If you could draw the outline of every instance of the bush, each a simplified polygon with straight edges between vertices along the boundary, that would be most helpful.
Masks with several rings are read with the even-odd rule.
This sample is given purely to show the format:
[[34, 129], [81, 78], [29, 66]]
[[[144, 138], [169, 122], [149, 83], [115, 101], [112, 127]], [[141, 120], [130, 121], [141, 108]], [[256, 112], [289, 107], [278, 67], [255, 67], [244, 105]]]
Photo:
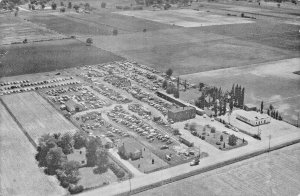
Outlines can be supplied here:
[[69, 190], [70, 193], [73, 194], [79, 193], [83, 191], [84, 187], [81, 185], [75, 185], [71, 184], [68, 190]]
[[69, 187], [69, 183], [66, 181], [61, 181], [60, 185], [64, 188], [68, 188]]
[[131, 8], [129, 6], [125, 6], [124, 5], [123, 10], [129, 10]]
[[101, 8], [106, 8], [106, 3], [104, 2], [101, 3]]
[[123, 7], [118, 5], [117, 4], [116, 9], [123, 9]]
[[116, 29], [113, 30], [113, 35], [117, 35], [118, 34], [118, 30]]
[[52, 10], [56, 10], [57, 6], [57, 4], [55, 3], [53, 3], [51, 4]]

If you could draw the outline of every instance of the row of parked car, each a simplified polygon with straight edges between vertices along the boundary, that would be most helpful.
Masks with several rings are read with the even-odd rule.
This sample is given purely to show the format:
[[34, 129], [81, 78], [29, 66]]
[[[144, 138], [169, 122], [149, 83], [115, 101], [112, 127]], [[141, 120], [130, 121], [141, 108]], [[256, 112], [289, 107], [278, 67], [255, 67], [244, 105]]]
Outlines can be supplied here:
[[111, 89], [104, 85], [98, 82], [93, 82], [94, 85], [92, 87], [94, 90], [103, 95], [114, 101], [118, 102], [119, 103], [127, 103], [131, 102], [131, 100], [124, 96], [112, 89]]
[[155, 129], [150, 125], [144, 122], [140, 119], [134, 115], [131, 115], [122, 108], [122, 106], [116, 106], [112, 111], [108, 113], [108, 116], [111, 117], [114, 122], [118, 123], [123, 125], [142, 136], [146, 138], [150, 143], [154, 141], [155, 139], [156, 138], [162, 142], [166, 142], [166, 144], [170, 144], [173, 143], [169, 136], [167, 135], [163, 135], [159, 130]]
[[85, 89], [86, 91], [86, 88], [79, 86], [67, 86], [69, 87], [59, 88], [51, 89], [45, 92], [48, 95], [53, 96], [57, 96], [61, 94], [63, 94], [67, 92], [76, 92], [81, 91]]

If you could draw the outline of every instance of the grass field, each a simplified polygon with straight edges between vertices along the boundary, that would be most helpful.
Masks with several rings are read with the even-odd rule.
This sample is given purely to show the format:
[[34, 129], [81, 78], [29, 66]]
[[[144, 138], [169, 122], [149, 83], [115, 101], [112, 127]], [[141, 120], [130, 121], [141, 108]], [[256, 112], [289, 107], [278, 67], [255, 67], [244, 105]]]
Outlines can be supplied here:
[[4, 46], [1, 48], [7, 50], [7, 53], [1, 58], [0, 67], [0, 77], [7, 76], [26, 74], [31, 73], [43, 72], [66, 68], [79, 66], [84, 65], [96, 64], [108, 62], [118, 60], [124, 59], [111, 53], [94, 47], [87, 46], [83, 43], [76, 40], [59, 40], [61, 41], [42, 42], [33, 44]]
[[29, 92], [27, 93], [17, 94], [13, 95], [3, 96], [2, 98], [4, 102], [15, 117], [27, 132], [34, 141], [37, 142], [41, 135], [49, 133], [55, 133], [62, 132], [60, 133], [71, 132], [76, 131], [76, 128], [60, 114], [45, 100], [35, 92]]
[[235, 196], [242, 195], [262, 195], [269, 196], [274, 195], [278, 196], [287, 195], [298, 195], [300, 191], [300, 144], [297, 144], [266, 154], [240, 162], [218, 169], [182, 180], [150, 190], [137, 194], [137, 196], [170, 196], [190, 196], [203, 195], [207, 196], [226, 195], [231, 195]]
[[[265, 110], [271, 103], [281, 113], [284, 119], [295, 124], [297, 120], [297, 114], [300, 110], [299, 91], [300, 93], [299, 79], [299, 75], [292, 73], [300, 70], [299, 58], [290, 59], [260, 64], [234, 68], [224, 69], [213, 71], [198, 73], [181, 76], [183, 79], [187, 79], [196, 84], [203, 82], [210, 85], [221, 87], [225, 90], [230, 90], [233, 84], [238, 84], [245, 87], [245, 103], [251, 103], [260, 106], [260, 102], [264, 100]], [[190, 95], [189, 99], [195, 99], [197, 97], [191, 97]]]
[[81, 185], [85, 187], [83, 188], [91, 188], [103, 185], [103, 183], [112, 183], [118, 180], [117, 179], [117, 178], [113, 172], [109, 169], [106, 173], [100, 174], [94, 174], [93, 171], [94, 168], [89, 167], [85, 167], [79, 169], [81, 179], [79, 180], [78, 185]]
[[55, 177], [47, 176], [42, 171], [37, 165], [34, 156], [36, 152], [34, 148], [10, 115], [6, 110], [2, 104], [0, 103], [0, 165], [0, 196], [27, 195], [33, 196], [48, 195], [53, 195], [53, 196], [66, 194], [66, 192], [59, 184]]

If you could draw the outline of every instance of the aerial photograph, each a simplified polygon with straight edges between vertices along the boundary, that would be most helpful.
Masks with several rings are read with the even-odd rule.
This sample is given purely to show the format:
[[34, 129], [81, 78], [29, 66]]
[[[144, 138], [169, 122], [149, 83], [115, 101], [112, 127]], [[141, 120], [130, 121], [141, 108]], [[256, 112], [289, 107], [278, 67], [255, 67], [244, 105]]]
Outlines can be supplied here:
[[153, 196], [300, 196], [300, 0], [0, 0], [0, 196]]

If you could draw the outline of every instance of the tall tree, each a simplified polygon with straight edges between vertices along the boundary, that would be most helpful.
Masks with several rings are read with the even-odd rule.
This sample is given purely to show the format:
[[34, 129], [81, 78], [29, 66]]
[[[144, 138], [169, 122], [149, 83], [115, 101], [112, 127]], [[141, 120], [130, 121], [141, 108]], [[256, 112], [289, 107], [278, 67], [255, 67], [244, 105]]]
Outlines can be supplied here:
[[43, 135], [42, 135], [38, 142], [38, 147], [37, 149], [38, 153], [36, 154], [36, 158], [39, 163], [40, 168], [41, 167], [45, 167], [47, 164], [46, 157], [50, 149], [55, 147], [57, 146], [56, 144], [57, 140], [51, 135], [49, 134], [45, 134]]
[[97, 158], [96, 163], [97, 167], [94, 171], [97, 173], [103, 173], [107, 171], [109, 166], [109, 162], [107, 152], [108, 151], [104, 148], [100, 149], [99, 148], [96, 152], [96, 160]]
[[73, 152], [73, 139], [71, 134], [70, 133], [66, 133], [61, 136], [60, 137], [58, 140], [57, 145], [62, 148], [64, 154], [69, 154]]
[[260, 111], [262, 115], [263, 112], [264, 104], [262, 100], [261, 102], [261, 106]]
[[55, 172], [55, 170], [56, 170], [62, 167], [62, 166], [67, 160], [67, 158], [65, 154], [63, 153], [62, 148], [58, 147], [53, 147], [55, 148], [51, 148], [47, 154], [46, 158], [48, 171], [50, 174]]
[[93, 137], [90, 137], [88, 142], [87, 149], [86, 157], [87, 159], [87, 165], [90, 166], [94, 166], [96, 163], [97, 158], [96, 156], [96, 152], [99, 147], [101, 147], [101, 145], [100, 141]]
[[76, 184], [80, 179], [79, 175], [79, 171], [80, 163], [76, 161], [67, 161], [62, 165], [61, 169], [58, 169], [57, 171], [57, 175], [60, 180], [62, 183], [63, 184]]
[[241, 93], [241, 107], [244, 107], [244, 103], [245, 93], [245, 89], [243, 86]]
[[83, 147], [86, 147], [87, 140], [86, 136], [83, 132], [79, 131], [77, 131], [73, 136], [74, 143], [74, 147], [75, 149], [79, 149]]
[[173, 72], [174, 71], [170, 68], [166, 71], [166, 75], [170, 78], [172, 76]]

